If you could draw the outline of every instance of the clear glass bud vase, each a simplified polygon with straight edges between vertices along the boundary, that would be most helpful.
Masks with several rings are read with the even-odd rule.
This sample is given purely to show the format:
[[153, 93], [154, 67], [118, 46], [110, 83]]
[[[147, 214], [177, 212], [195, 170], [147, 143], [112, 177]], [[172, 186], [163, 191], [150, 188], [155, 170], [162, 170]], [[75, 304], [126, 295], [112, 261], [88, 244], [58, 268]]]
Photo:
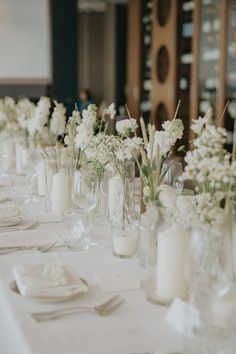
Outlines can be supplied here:
[[[191, 339], [185, 341], [185, 351], [189, 353], [194, 353], [197, 351], [207, 353], [233, 353], [235, 349], [235, 337], [236, 323], [235, 319], [236, 309], [235, 305], [236, 297], [236, 288], [234, 266], [233, 228], [234, 226], [232, 205], [231, 204], [223, 222], [219, 225], [214, 224], [210, 226], [202, 225], [202, 227], [192, 232], [189, 256], [189, 287], [190, 291], [189, 295], [190, 303], [197, 310], [200, 322], [198, 327], [194, 329]], [[189, 332], [190, 314], [186, 314], [185, 323], [188, 332]]]
[[112, 228], [113, 246], [113, 251], [116, 256], [124, 258], [136, 256], [138, 249], [139, 221], [139, 217], [135, 211], [134, 187], [135, 175], [135, 165], [133, 161], [126, 161], [119, 165], [116, 170], [113, 170], [110, 174], [108, 182], [108, 200], [109, 220]]
[[149, 301], [154, 303], [158, 303], [158, 300], [156, 292], [157, 284], [157, 275], [156, 277], [157, 269], [157, 254], [158, 234], [163, 228], [165, 223], [164, 222], [164, 211], [162, 207], [156, 206], [155, 202], [147, 204], [146, 216], [148, 224], [148, 234], [146, 238], [145, 255], [146, 278], [146, 282], [145, 286], [146, 290], [146, 296]]
[[178, 222], [168, 222], [168, 215], [166, 210], [162, 207], [151, 204], [147, 208], [149, 231], [146, 250], [147, 255], [146, 262], [147, 277], [146, 282], [146, 295], [148, 300], [154, 303], [169, 306], [171, 302], [177, 298], [186, 299], [188, 295], [188, 286], [185, 271], [186, 258], [188, 249], [189, 235]]
[[108, 221], [108, 212], [107, 203], [108, 183], [108, 173], [105, 169], [103, 165], [99, 167], [95, 167], [96, 177], [97, 178], [98, 194], [97, 203], [95, 208], [93, 212], [93, 221], [95, 225], [105, 225]]

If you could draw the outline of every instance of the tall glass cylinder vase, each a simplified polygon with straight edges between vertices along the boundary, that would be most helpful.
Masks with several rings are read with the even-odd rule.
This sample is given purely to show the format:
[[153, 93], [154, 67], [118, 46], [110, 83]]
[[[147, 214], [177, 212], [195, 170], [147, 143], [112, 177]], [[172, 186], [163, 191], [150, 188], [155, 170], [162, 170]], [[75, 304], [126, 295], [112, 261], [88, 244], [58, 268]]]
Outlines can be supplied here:
[[108, 182], [108, 200], [109, 220], [112, 228], [113, 244], [113, 251], [116, 256], [123, 257], [131, 257], [136, 255], [138, 250], [139, 217], [135, 211], [134, 187], [135, 173], [135, 165], [133, 161], [126, 161], [111, 172]]
[[46, 194], [47, 189], [46, 186], [46, 176], [47, 162], [46, 158], [45, 158], [41, 156], [38, 162], [37, 171], [37, 190], [38, 194], [40, 197], [44, 197]]
[[108, 180], [108, 176], [107, 172], [104, 167], [105, 166], [98, 166], [100, 167], [94, 166], [97, 178], [98, 188], [98, 195], [97, 204], [93, 212], [93, 221], [95, 225], [103, 225], [107, 223], [108, 221], [108, 213], [107, 202], [108, 184], [107, 186]]
[[2, 137], [2, 148], [1, 163], [2, 167], [5, 172], [11, 172], [15, 171], [15, 142], [12, 136], [4, 135]]
[[[236, 294], [234, 270], [233, 265], [232, 224], [231, 222], [232, 210], [225, 217], [225, 221], [220, 225], [206, 225], [192, 232], [189, 256], [189, 300], [191, 305], [197, 310], [199, 318], [199, 325], [192, 332], [191, 339], [187, 340], [185, 344], [187, 352], [194, 353], [198, 350], [205, 353], [222, 352], [233, 353], [232, 349], [235, 344], [235, 334], [236, 325], [235, 316], [236, 312], [235, 301]], [[186, 332], [190, 334], [189, 325], [191, 322], [191, 314], [186, 312], [185, 324]]]
[[185, 270], [188, 242], [188, 233], [178, 224], [169, 224], [166, 220], [166, 213], [165, 208], [150, 203], [147, 207], [147, 213], [149, 228], [149, 234], [147, 240], [147, 245], [146, 250], [147, 254], [146, 259], [146, 297], [151, 302], [163, 305], [168, 305], [176, 298], [186, 299], [188, 295], [188, 288]]

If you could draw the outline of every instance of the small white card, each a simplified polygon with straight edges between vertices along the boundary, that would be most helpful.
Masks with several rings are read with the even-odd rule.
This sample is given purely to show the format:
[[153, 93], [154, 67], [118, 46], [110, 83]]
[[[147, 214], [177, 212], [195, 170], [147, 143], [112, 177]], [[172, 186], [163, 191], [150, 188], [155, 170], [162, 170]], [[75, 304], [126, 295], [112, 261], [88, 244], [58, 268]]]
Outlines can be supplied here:
[[192, 338], [194, 329], [199, 327], [201, 323], [198, 310], [193, 306], [190, 304], [186, 303], [180, 299], [176, 298], [170, 307], [165, 317], [165, 322], [167, 323], [175, 330], [181, 335], [184, 335]]
[[124, 273], [120, 273], [116, 272], [118, 273], [95, 273], [94, 276], [94, 280], [97, 285], [105, 292], [115, 292], [125, 290], [136, 290], [140, 288], [140, 281], [134, 276], [130, 274]]

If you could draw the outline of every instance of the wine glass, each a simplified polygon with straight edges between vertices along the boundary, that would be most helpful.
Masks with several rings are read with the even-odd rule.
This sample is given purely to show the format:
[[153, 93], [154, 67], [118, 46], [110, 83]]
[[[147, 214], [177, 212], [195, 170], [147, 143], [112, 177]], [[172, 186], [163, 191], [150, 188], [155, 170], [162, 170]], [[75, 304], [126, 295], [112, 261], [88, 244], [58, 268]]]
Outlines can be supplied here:
[[72, 201], [75, 206], [81, 209], [86, 213], [90, 213], [96, 206], [98, 198], [98, 182], [96, 174], [92, 169], [82, 169], [75, 172], [73, 181], [72, 190]]
[[[90, 225], [92, 224], [91, 219], [91, 213], [95, 208], [97, 204], [98, 200], [99, 190], [99, 183], [96, 172], [92, 167], [88, 165], [88, 166], [82, 168], [74, 173], [71, 198], [73, 203], [75, 207], [79, 208], [83, 213], [87, 215], [88, 219], [90, 216]], [[97, 246], [98, 244], [91, 239], [91, 244]]]
[[164, 163], [163, 168], [163, 176], [162, 183], [166, 184], [175, 188], [176, 192], [178, 195], [182, 193], [184, 185], [184, 183], [182, 179], [183, 170], [181, 162], [175, 160], [171, 160]]

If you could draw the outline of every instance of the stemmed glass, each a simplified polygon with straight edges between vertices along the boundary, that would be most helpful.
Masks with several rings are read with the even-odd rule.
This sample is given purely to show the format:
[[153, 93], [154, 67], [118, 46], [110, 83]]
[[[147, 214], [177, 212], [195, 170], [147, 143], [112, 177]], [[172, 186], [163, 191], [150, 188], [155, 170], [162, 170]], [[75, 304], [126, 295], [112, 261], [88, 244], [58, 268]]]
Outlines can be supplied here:
[[90, 213], [96, 206], [98, 198], [98, 182], [96, 174], [91, 168], [82, 169], [76, 172], [74, 176], [72, 190], [72, 201], [75, 206], [81, 209], [86, 213]]
[[182, 179], [183, 170], [181, 162], [175, 160], [171, 160], [164, 163], [163, 168], [163, 175], [162, 183], [166, 184], [175, 188], [176, 192], [178, 195], [182, 193], [184, 185], [184, 183]]
[[[89, 164], [74, 173], [74, 176], [72, 188], [72, 192], [71, 196], [73, 205], [81, 210], [87, 217], [87, 218], [91, 219], [91, 213], [95, 208], [97, 204], [99, 192], [99, 188], [97, 175], [95, 170], [94, 170], [93, 166]], [[91, 243], [93, 246], [98, 244], [93, 241]], [[91, 226], [91, 220], [90, 223]]]

